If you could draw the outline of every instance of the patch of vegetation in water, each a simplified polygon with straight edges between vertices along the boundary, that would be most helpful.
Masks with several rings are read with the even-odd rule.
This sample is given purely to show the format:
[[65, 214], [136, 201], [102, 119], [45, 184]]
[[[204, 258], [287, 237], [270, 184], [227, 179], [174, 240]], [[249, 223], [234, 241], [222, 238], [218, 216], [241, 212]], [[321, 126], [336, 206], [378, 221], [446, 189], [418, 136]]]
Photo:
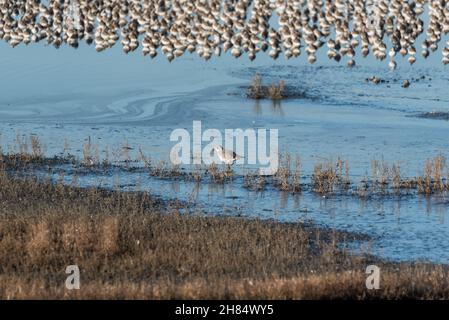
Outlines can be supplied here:
[[281, 80], [277, 83], [273, 83], [269, 85], [263, 84], [263, 79], [260, 74], [256, 74], [252, 79], [251, 84], [248, 86], [246, 96], [247, 98], [256, 100], [263, 99], [279, 100], [293, 98], [306, 98], [305, 92], [301, 91], [297, 88], [293, 86], [286, 86], [285, 80]]
[[303, 174], [300, 156], [292, 157], [289, 153], [279, 155], [279, 166], [277, 172], [271, 176], [260, 175], [259, 170], [244, 170], [243, 175], [239, 174], [229, 165], [222, 166], [214, 163], [210, 165], [197, 165], [192, 169], [183, 168], [166, 161], [155, 162], [139, 148], [138, 158], [132, 159], [128, 153], [112, 162], [107, 159], [100, 159], [98, 155], [93, 157], [92, 146], [89, 139], [81, 160], [63, 151], [60, 156], [49, 158], [44, 156], [39, 140], [36, 136], [31, 144], [33, 147], [29, 150], [26, 143], [18, 144], [14, 149], [19, 153], [3, 153], [0, 148], [0, 171], [21, 173], [26, 175], [42, 169], [49, 173], [58, 174], [61, 180], [66, 175], [76, 176], [81, 175], [111, 174], [120, 170], [124, 172], [137, 172], [146, 173], [156, 179], [224, 185], [236, 181], [241, 181], [243, 188], [252, 191], [276, 190], [296, 194], [306, 192], [311, 192], [323, 196], [354, 196], [362, 198], [384, 198], [394, 196], [429, 195], [447, 195], [449, 191], [449, 169], [445, 157], [441, 154], [427, 160], [423, 165], [421, 174], [414, 177], [404, 177], [401, 172], [401, 167], [400, 163], [389, 164], [382, 160], [371, 159], [371, 175], [367, 175], [357, 182], [351, 179], [349, 162], [339, 157], [335, 161], [331, 159], [314, 164], [313, 173]]
[[416, 115], [413, 116], [415, 117], [427, 119], [442, 120], [444, 120], [449, 121], [449, 112], [441, 111], [430, 111], [432, 112], [428, 112], [420, 113]]

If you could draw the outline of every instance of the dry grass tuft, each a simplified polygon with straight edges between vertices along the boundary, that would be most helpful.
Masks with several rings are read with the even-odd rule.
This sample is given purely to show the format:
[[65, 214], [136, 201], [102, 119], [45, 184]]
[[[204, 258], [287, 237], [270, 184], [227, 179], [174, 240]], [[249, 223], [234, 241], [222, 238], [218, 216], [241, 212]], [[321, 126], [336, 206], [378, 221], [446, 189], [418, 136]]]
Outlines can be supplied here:
[[249, 88], [248, 86], [247, 96], [248, 98], [257, 100], [262, 99], [266, 99], [279, 100], [283, 99], [287, 97], [285, 82], [284, 80], [280, 80], [278, 84], [272, 84], [268, 86], [263, 85], [262, 77], [260, 74], [256, 74], [252, 79]]
[[324, 163], [319, 163], [315, 164], [313, 173], [312, 178], [312, 185], [313, 191], [322, 194], [333, 193], [339, 184], [342, 180], [341, 172], [339, 169], [340, 162], [337, 162], [337, 165], [335, 166], [332, 161], [328, 161]]
[[274, 84], [271, 85], [267, 88], [268, 92], [268, 97], [273, 100], [279, 100], [284, 98], [285, 85], [285, 81], [284, 80], [280, 80], [278, 85]]
[[119, 243], [118, 239], [119, 233], [119, 219], [116, 217], [105, 217], [100, 224], [100, 229], [98, 234], [99, 236], [99, 246], [98, 251], [104, 254], [113, 254], [117, 252], [119, 248], [118, 243]]
[[213, 163], [212, 164], [208, 166], [206, 172], [205, 170], [205, 174], [209, 176], [212, 182], [218, 184], [222, 184], [228, 181], [231, 181], [233, 177], [234, 173], [230, 165], [225, 165], [224, 167], [220, 168], [217, 164]]
[[422, 194], [426, 194], [429, 195], [433, 193], [439, 192], [443, 192], [449, 189], [449, 179], [448, 181], [449, 171], [446, 165], [446, 161], [445, 157], [440, 154], [433, 158], [426, 161], [424, 165], [423, 172], [424, 172], [423, 176], [417, 178], [418, 192]]
[[248, 97], [252, 99], [261, 99], [265, 97], [264, 88], [262, 84], [262, 76], [259, 74], [257, 74], [252, 78], [251, 83], [248, 89]]
[[51, 238], [49, 224], [45, 221], [40, 221], [35, 224], [31, 225], [27, 234], [29, 235], [29, 239], [26, 245], [26, 250], [31, 259], [35, 260], [44, 255], [46, 250], [51, 247]]

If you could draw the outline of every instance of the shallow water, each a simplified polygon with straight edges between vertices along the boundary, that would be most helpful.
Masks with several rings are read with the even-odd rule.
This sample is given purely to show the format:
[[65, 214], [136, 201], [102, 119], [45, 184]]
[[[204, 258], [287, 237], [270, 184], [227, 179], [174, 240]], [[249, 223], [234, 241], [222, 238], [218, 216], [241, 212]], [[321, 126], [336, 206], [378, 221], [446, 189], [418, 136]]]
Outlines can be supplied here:
[[[37, 134], [46, 147], [47, 156], [59, 154], [64, 150], [81, 158], [83, 145], [89, 136], [101, 156], [118, 160], [124, 158], [122, 145], [129, 145], [129, 157], [136, 158], [139, 147], [154, 159], [167, 159], [173, 143], [168, 138], [174, 128], [185, 128], [191, 131], [193, 120], [201, 120], [205, 128], [274, 128], [279, 129], [280, 150], [301, 156], [304, 179], [308, 180], [315, 162], [340, 156], [350, 161], [351, 179], [357, 181], [370, 172], [370, 161], [374, 158], [400, 163], [403, 176], [414, 176], [421, 173], [424, 160], [439, 153], [448, 156], [447, 144], [449, 122], [415, 116], [428, 111], [449, 112], [448, 76], [445, 68], [438, 63], [418, 64], [411, 68], [402, 64], [396, 72], [389, 72], [385, 66], [369, 62], [351, 69], [333, 64], [306, 65], [302, 60], [273, 62], [262, 58], [253, 63], [228, 57], [206, 63], [190, 56], [170, 64], [162, 59], [151, 61], [138, 55], [126, 56], [114, 49], [98, 55], [92, 48], [57, 50], [40, 46], [11, 49], [0, 43], [2, 54], [0, 59], [2, 95], [0, 99], [0, 121], [1, 145], [7, 151], [16, 151], [15, 136]], [[393, 260], [424, 260], [449, 263], [449, 234], [448, 215], [449, 201], [445, 196], [426, 198], [412, 196], [367, 200], [346, 196], [320, 197], [309, 192], [293, 195], [268, 188], [264, 193], [244, 190], [241, 168], [236, 166], [237, 175], [233, 183], [222, 186], [152, 178], [144, 171], [130, 173], [125, 171], [106, 174], [77, 174], [78, 184], [85, 186], [120, 187], [124, 189], [144, 189], [167, 199], [176, 198], [196, 204], [210, 214], [228, 214], [278, 219], [284, 221], [304, 220], [339, 229], [364, 233], [373, 237], [372, 252]], [[260, 72], [267, 84], [284, 78], [287, 84], [306, 92], [306, 98], [285, 100], [275, 105], [270, 101], [253, 101], [245, 98], [245, 87], [255, 72]], [[373, 75], [380, 76], [386, 82], [376, 85], [364, 81]], [[71, 182], [73, 173], [69, 167], [62, 167], [67, 183]], [[407, 89], [400, 87], [404, 79], [411, 79], [412, 85]]]

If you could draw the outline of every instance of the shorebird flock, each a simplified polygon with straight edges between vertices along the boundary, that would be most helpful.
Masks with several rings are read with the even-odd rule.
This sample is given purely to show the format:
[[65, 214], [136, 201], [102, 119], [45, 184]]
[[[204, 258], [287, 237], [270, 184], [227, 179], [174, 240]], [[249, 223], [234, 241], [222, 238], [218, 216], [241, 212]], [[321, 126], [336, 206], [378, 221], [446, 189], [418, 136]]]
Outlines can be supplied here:
[[306, 55], [309, 62], [315, 63], [319, 49], [327, 46], [327, 57], [338, 62], [343, 61], [354, 67], [356, 54], [364, 56], [371, 54], [378, 60], [387, 59], [390, 69], [396, 68], [396, 59], [401, 55], [411, 64], [415, 63], [418, 52], [425, 58], [442, 47], [442, 63], [449, 64], [449, 41], [441, 45], [442, 39], [449, 31], [449, 1], [441, 0], [243, 0], [19, 0], [0, 0], [0, 38], [14, 47], [21, 44], [28, 44], [42, 41], [57, 48], [64, 44], [77, 48], [81, 40], [94, 45], [98, 52], [113, 47], [118, 41], [126, 54], [138, 49], [153, 59], [160, 53], [170, 61], [188, 52], [197, 54], [206, 60], [228, 51], [236, 58], [245, 56], [253, 61], [258, 54], [264, 52], [276, 60], [282, 53], [286, 59]]

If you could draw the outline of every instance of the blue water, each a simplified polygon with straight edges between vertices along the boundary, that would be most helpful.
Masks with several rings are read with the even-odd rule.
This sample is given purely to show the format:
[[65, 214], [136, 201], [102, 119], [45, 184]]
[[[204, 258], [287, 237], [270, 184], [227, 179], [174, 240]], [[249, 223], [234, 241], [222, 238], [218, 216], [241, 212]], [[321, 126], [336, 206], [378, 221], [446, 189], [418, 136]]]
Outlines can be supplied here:
[[[186, 56], [170, 64], [162, 58], [151, 60], [138, 54], [124, 55], [117, 47], [99, 54], [91, 47], [82, 46], [77, 50], [68, 48], [56, 49], [39, 45], [12, 49], [0, 42], [1, 93], [0, 102], [0, 144], [5, 151], [17, 151], [16, 136], [35, 134], [42, 140], [47, 155], [57, 155], [64, 150], [81, 158], [83, 145], [89, 136], [100, 157], [116, 161], [123, 160], [123, 145], [129, 145], [130, 158], [136, 158], [139, 147], [156, 161], [167, 160], [173, 143], [168, 138], [175, 127], [191, 130], [193, 120], [201, 120], [206, 128], [274, 128], [279, 130], [280, 149], [302, 158], [304, 180], [309, 180], [315, 162], [325, 159], [343, 157], [351, 164], [351, 179], [356, 182], [370, 172], [370, 161], [374, 158], [400, 163], [403, 175], [414, 176], [421, 173], [423, 162], [439, 153], [448, 156], [449, 122], [415, 117], [418, 113], [430, 111], [449, 111], [446, 68], [440, 64], [439, 55], [435, 54], [425, 62], [421, 59], [412, 67], [401, 62], [396, 72], [390, 72], [385, 62], [376, 62], [371, 59], [358, 61], [358, 66], [352, 69], [327, 61], [322, 55], [314, 66], [307, 65], [304, 58], [286, 61], [282, 58], [274, 62], [262, 56], [252, 63], [244, 59], [237, 60], [228, 56], [205, 62], [194, 56]], [[345, 196], [320, 197], [307, 191], [299, 196], [268, 189], [263, 194], [242, 188], [241, 167], [235, 167], [238, 174], [234, 182], [223, 187], [205, 183], [199, 186], [192, 182], [153, 179], [145, 172], [77, 175], [78, 183], [84, 186], [121, 187], [125, 189], [144, 189], [167, 199], [178, 198], [193, 204], [210, 214], [226, 214], [278, 219], [282, 221], [311, 221], [317, 224], [343, 230], [361, 232], [372, 236], [372, 251], [380, 256], [396, 260], [421, 260], [449, 263], [449, 249], [448, 200], [444, 195], [430, 199], [417, 197], [390, 197], [380, 200], [366, 200]], [[271, 101], [255, 102], [244, 97], [245, 87], [256, 72], [260, 73], [268, 84], [283, 78], [290, 85], [306, 92], [306, 98], [286, 100], [275, 106]], [[390, 81], [377, 86], [363, 80], [374, 75]], [[420, 78], [425, 77], [404, 90], [400, 85], [404, 79]], [[64, 177], [69, 184], [73, 176], [69, 167]]]

